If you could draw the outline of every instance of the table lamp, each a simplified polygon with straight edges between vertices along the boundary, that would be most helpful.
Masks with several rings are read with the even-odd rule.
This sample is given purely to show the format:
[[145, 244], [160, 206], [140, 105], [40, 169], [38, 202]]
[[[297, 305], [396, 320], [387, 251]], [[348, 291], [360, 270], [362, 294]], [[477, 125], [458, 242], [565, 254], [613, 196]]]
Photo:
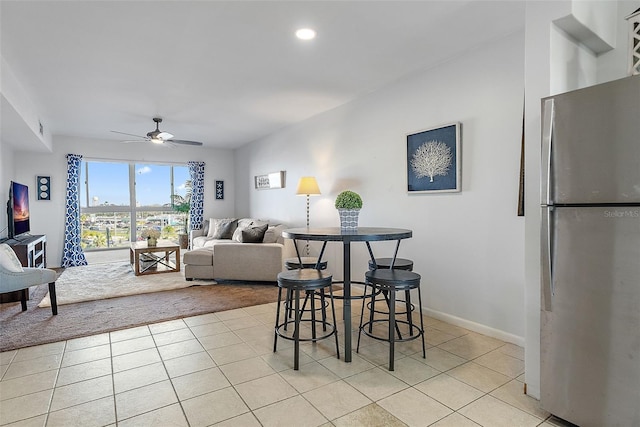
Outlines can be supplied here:
[[[298, 195], [306, 195], [306, 227], [309, 228], [309, 197], [312, 195], [319, 195], [321, 194], [315, 177], [301, 177], [299, 181], [296, 193]], [[305, 247], [306, 255], [309, 256], [309, 246], [308, 241]]]

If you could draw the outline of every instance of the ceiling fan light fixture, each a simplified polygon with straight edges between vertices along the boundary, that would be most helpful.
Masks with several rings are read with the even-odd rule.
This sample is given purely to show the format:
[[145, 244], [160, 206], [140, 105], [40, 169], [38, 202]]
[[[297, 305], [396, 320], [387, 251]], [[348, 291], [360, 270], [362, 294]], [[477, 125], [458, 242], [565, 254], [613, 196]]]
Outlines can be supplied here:
[[158, 144], [163, 144], [164, 142], [164, 140], [159, 137], [153, 137], [149, 140], [153, 143]]

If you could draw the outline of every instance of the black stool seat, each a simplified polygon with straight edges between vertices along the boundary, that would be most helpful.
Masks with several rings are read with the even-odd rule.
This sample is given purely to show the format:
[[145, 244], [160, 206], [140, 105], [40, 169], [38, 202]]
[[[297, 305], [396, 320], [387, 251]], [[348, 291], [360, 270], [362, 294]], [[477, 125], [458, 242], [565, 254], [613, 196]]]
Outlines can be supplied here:
[[[420, 282], [421, 278], [419, 274], [410, 271], [391, 269], [377, 269], [365, 272], [365, 294], [367, 286], [372, 286], [374, 290], [371, 300], [367, 306], [370, 310], [369, 321], [363, 323], [364, 303], [361, 312], [357, 352], [359, 348], [360, 338], [363, 332], [368, 336], [375, 339], [389, 342], [389, 370], [394, 371], [394, 362], [395, 342], [401, 342], [422, 338], [423, 359], [426, 357], [426, 353], [424, 337], [424, 328], [422, 316], [422, 308]], [[376, 292], [382, 292], [385, 296], [388, 313], [384, 313], [388, 318], [374, 319], [374, 313], [383, 313], [375, 309], [375, 296]], [[420, 318], [419, 326], [414, 323], [412, 317], [413, 310], [410, 292], [413, 288], [417, 290], [418, 296], [418, 306]], [[376, 335], [373, 331], [373, 324], [388, 323], [387, 336]], [[408, 333], [403, 337], [397, 324], [408, 326]], [[396, 303], [403, 303], [406, 307], [404, 312], [396, 312]], [[405, 291], [405, 300], [398, 300], [395, 294], [399, 291]], [[406, 315], [406, 320], [396, 319], [396, 315]]]
[[[279, 288], [274, 336], [274, 353], [277, 349], [277, 337], [294, 341], [294, 370], [299, 370], [299, 341], [317, 341], [335, 335], [337, 357], [339, 358], [339, 351], [332, 286], [332, 275], [328, 272], [311, 268], [284, 271], [278, 274], [277, 279]], [[322, 319], [316, 319], [315, 312], [315, 298], [309, 298], [311, 305], [311, 310], [305, 310], [306, 296], [304, 305], [300, 306], [300, 293], [304, 292], [307, 296], [317, 290], [322, 290], [329, 287], [330, 303], [333, 320], [332, 324], [327, 321], [325, 313], [325, 307], [322, 303]], [[285, 320], [280, 324], [280, 314], [282, 302], [282, 289], [287, 290], [287, 300], [285, 304], [285, 312], [293, 309], [295, 313], [295, 320], [289, 320], [289, 316], [285, 315]], [[302, 322], [310, 323], [312, 334], [311, 338], [300, 337], [300, 326]], [[316, 335], [316, 325], [321, 325], [325, 334], [320, 336]], [[290, 323], [294, 325], [293, 335], [286, 333], [287, 327]], [[301, 318], [306, 311], [311, 315], [311, 319]]]
[[[394, 264], [393, 269], [413, 271], [413, 261], [408, 259], [400, 258], [396, 258]], [[378, 269], [390, 269], [393, 258], [376, 258], [375, 263]], [[373, 261], [369, 260], [369, 270], [373, 270], [375, 269]]]
[[331, 285], [332, 281], [332, 277], [331, 273], [313, 268], [308, 268], [304, 269], [297, 269], [284, 271], [278, 274], [277, 278], [279, 287], [295, 290], [314, 290], [323, 288]]
[[388, 269], [369, 270], [365, 274], [366, 281], [373, 284], [381, 290], [405, 290], [419, 288], [421, 276], [416, 273], [404, 270]]
[[[300, 259], [302, 262], [302, 266], [300, 266], [300, 260], [296, 257], [294, 258], [290, 258], [285, 260], [285, 266], [288, 270], [301, 269], [299, 268], [306, 269], [315, 269], [319, 258], [313, 257], [301, 257]], [[320, 264], [320, 270], [325, 270], [327, 267], [327, 261], [322, 261]]]

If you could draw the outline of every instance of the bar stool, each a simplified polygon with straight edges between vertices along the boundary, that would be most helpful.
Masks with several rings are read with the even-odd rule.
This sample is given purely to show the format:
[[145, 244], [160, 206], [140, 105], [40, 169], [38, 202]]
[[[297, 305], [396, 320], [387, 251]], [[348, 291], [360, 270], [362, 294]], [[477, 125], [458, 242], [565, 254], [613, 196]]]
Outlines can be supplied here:
[[[329, 272], [313, 269], [297, 269], [282, 272], [278, 274], [277, 279], [279, 288], [276, 319], [274, 331], [274, 352], [277, 351], [277, 337], [294, 341], [294, 370], [299, 370], [299, 341], [310, 341], [315, 342], [335, 335], [337, 358], [340, 359], [332, 286], [332, 276]], [[301, 291], [306, 293], [315, 291], [329, 287], [330, 302], [333, 320], [333, 324], [328, 323], [324, 315], [321, 321], [315, 318], [315, 298], [311, 298], [311, 310], [308, 310], [312, 318], [301, 318], [305, 312], [300, 305], [300, 295]], [[285, 319], [281, 324], [280, 315], [283, 288], [292, 294], [295, 318], [291, 321], [288, 315]], [[300, 337], [300, 326], [302, 322], [310, 323], [311, 329], [311, 337]], [[319, 337], [316, 333], [316, 325], [323, 325], [323, 331], [329, 330]], [[294, 324], [293, 336], [286, 332], [288, 324]], [[285, 301], [285, 310], [287, 306]]]
[[[415, 339], [419, 337], [422, 339], [423, 358], [426, 358], [420, 284], [421, 275], [406, 270], [386, 269], [376, 269], [365, 273], [366, 284], [373, 287], [374, 291], [387, 292], [389, 299], [389, 312], [387, 318], [373, 319], [373, 313], [375, 309], [375, 292], [372, 293], [370, 305], [371, 311], [369, 321], [363, 323], [364, 304], [361, 313], [357, 348], [358, 352], [362, 331], [368, 336], [375, 339], [389, 342], [390, 346], [389, 355], [389, 370], [394, 371], [395, 342], [403, 342]], [[406, 320], [396, 319], [396, 291], [405, 291], [406, 299]], [[413, 323], [410, 295], [412, 289], [418, 289], [420, 323], [419, 327]], [[386, 337], [378, 336], [373, 333], [372, 326], [381, 322], [388, 322], [388, 333]], [[398, 324], [408, 325], [408, 335], [402, 336], [399, 331]]]
[[[369, 259], [369, 270], [380, 269], [387, 269], [391, 268], [391, 263], [393, 262], [393, 258], [375, 258], [375, 266], [373, 261]], [[412, 271], [413, 269], [413, 261], [408, 259], [400, 258], [396, 258], [393, 264], [393, 269]]]
[[[307, 268], [314, 269], [318, 267], [318, 257], [295, 257], [293, 258], [289, 258], [285, 260], [285, 266], [287, 270], [303, 269]], [[302, 310], [304, 311], [310, 297], [318, 297], [321, 303], [321, 307], [323, 318], [323, 320], [326, 320], [326, 308], [327, 304], [326, 302], [323, 287], [318, 294], [314, 291], [308, 291], [306, 294]], [[291, 318], [293, 310], [291, 306], [292, 302], [292, 294], [291, 290], [287, 290], [287, 304], [286, 309], [288, 317]], [[327, 261], [322, 261], [319, 266], [319, 270], [326, 270], [328, 265]]]
[[[317, 257], [301, 257], [300, 260], [296, 257], [292, 258], [285, 259], [285, 266], [287, 270], [291, 270], [303, 268], [315, 269], [317, 265], [318, 259]], [[327, 261], [321, 261], [319, 270], [325, 270], [328, 264]], [[301, 260], [302, 266], [300, 263]]]
[[[411, 271], [413, 271], [413, 261], [405, 258], [396, 258], [394, 263], [393, 258], [375, 258], [375, 264], [373, 260], [369, 260], [368, 267], [369, 265], [369, 270], [382, 269], [390, 269], [393, 262], [393, 269]], [[388, 315], [388, 311], [386, 312], [378, 310], [372, 310], [371, 303], [367, 303], [367, 307], [371, 312], [371, 318], [373, 317], [373, 313], [376, 313]], [[389, 306], [389, 302], [388, 293], [385, 291], [377, 291], [376, 295], [382, 293], [388, 306]], [[396, 299], [396, 302], [406, 302], [406, 299], [409, 298], [409, 289], [405, 293], [405, 300]], [[396, 315], [407, 314], [404, 312], [400, 312], [396, 311]], [[411, 304], [410, 307], [412, 311], [415, 307]], [[400, 334], [399, 329], [397, 329], [399, 335]], [[371, 331], [371, 325], [370, 326], [370, 333]]]

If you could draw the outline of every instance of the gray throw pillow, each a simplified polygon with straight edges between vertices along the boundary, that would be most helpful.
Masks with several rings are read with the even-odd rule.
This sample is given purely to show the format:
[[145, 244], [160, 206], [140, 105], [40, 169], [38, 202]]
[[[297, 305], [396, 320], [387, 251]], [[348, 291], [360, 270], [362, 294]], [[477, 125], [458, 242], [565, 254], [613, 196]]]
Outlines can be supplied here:
[[241, 231], [242, 239], [242, 243], [262, 243], [265, 233], [268, 227], [268, 224], [264, 224], [264, 225], [246, 228]]
[[214, 220], [212, 236], [215, 239], [231, 239], [235, 230], [237, 226], [237, 219], [216, 219]]
[[233, 234], [233, 240], [239, 243], [262, 243], [262, 240], [269, 224], [265, 224], [261, 225], [257, 225], [252, 227], [238, 228]]

